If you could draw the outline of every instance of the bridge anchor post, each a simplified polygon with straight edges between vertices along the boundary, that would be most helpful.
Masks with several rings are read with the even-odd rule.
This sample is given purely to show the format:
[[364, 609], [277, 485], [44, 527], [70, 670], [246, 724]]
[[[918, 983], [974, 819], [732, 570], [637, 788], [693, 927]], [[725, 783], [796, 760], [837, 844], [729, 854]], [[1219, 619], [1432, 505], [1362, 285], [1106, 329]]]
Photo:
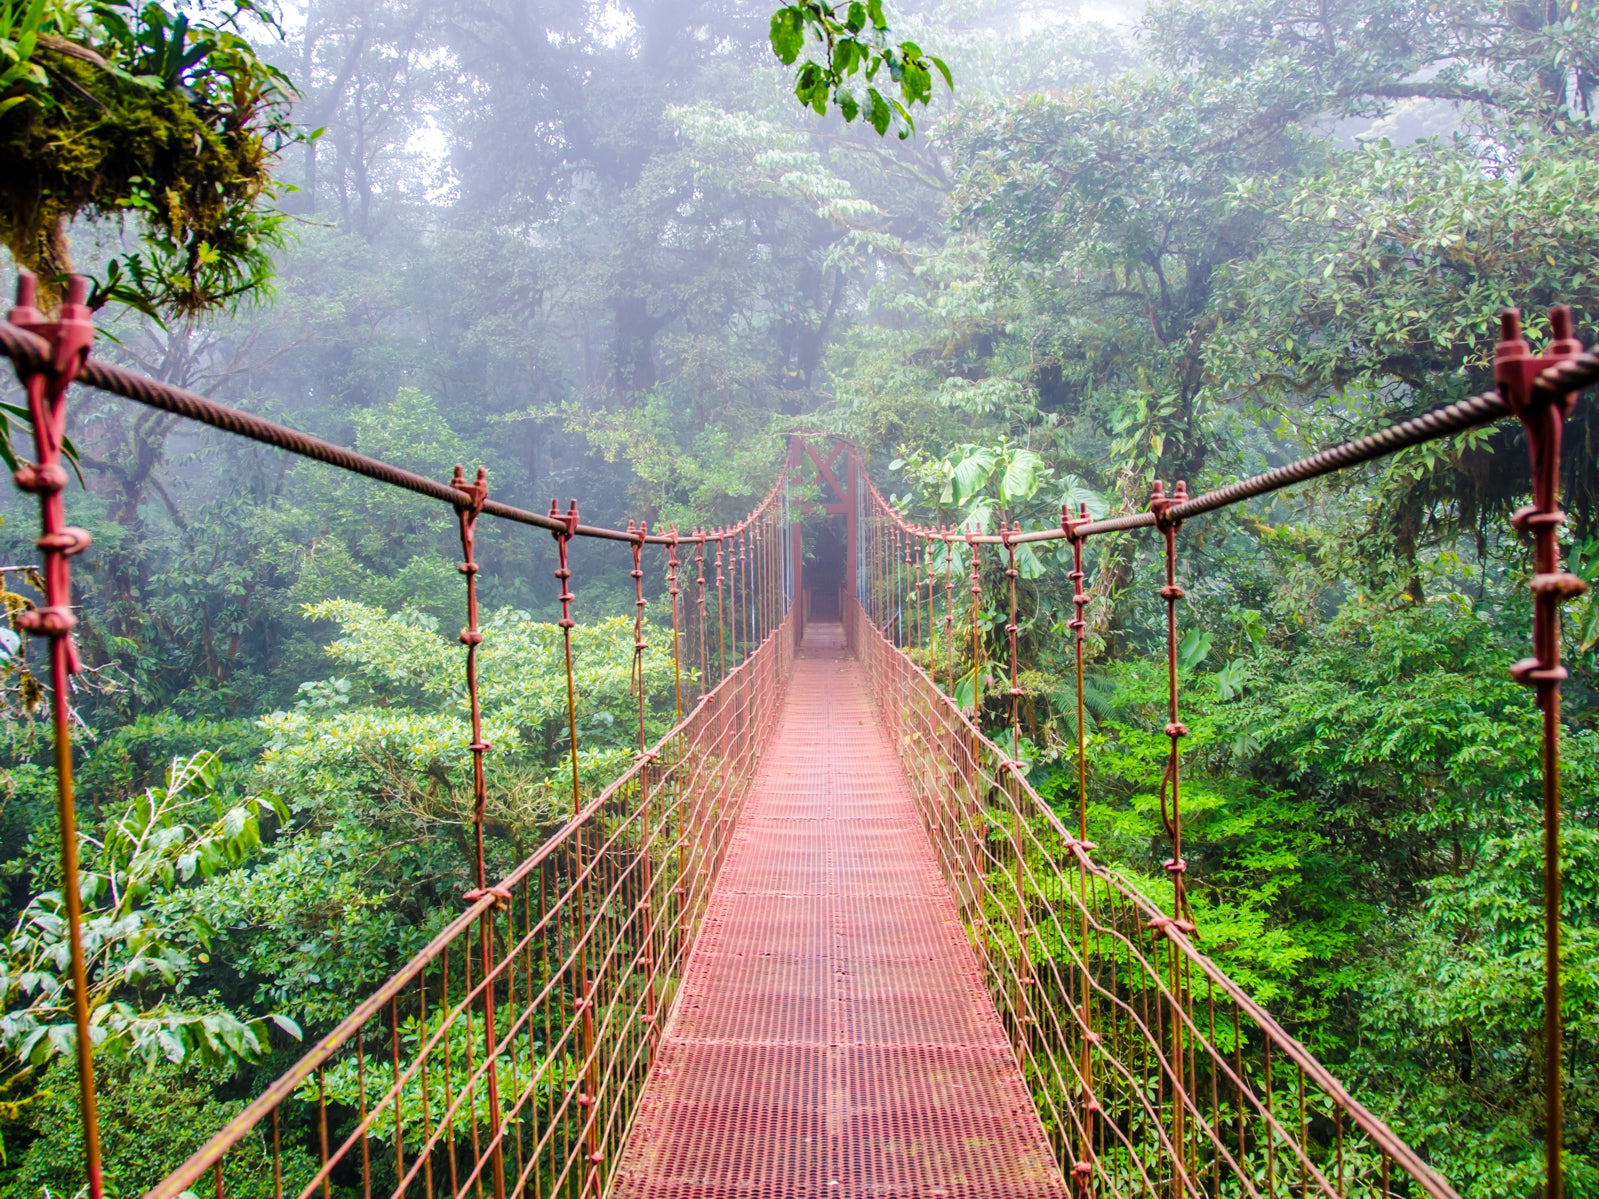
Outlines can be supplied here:
[[1534, 689], [1543, 715], [1542, 773], [1543, 777], [1545, 949], [1544, 978], [1545, 1183], [1542, 1199], [1563, 1199], [1563, 1134], [1561, 934], [1562, 890], [1560, 859], [1562, 809], [1559, 752], [1561, 684], [1569, 673], [1561, 663], [1561, 604], [1588, 591], [1583, 580], [1561, 569], [1558, 532], [1566, 517], [1558, 505], [1562, 429], [1576, 402], [1576, 392], [1549, 385], [1540, 376], [1546, 369], [1582, 354], [1582, 345], [1572, 337], [1571, 309], [1558, 306], [1549, 312], [1553, 339], [1545, 355], [1533, 356], [1523, 336], [1519, 309], [1506, 309], [1501, 315], [1501, 337], [1495, 352], [1495, 380], [1526, 432], [1530, 456], [1533, 503], [1512, 515], [1512, 526], [1533, 538], [1533, 656], [1517, 663], [1510, 669], [1515, 680]]
[[41, 550], [46, 604], [16, 614], [17, 627], [49, 641], [62, 900], [66, 916], [80, 1108], [88, 1199], [103, 1199], [103, 1182], [92, 1049], [87, 973], [82, 938], [82, 910], [71, 742], [70, 678], [83, 667], [71, 634], [78, 621], [71, 604], [70, 558], [88, 548], [92, 540], [86, 530], [66, 525], [62, 493], [69, 479], [63, 464], [66, 391], [87, 359], [95, 332], [87, 303], [87, 279], [72, 275], [57, 319], [49, 322], [38, 308], [37, 276], [23, 269], [17, 278], [17, 303], [7, 316], [10, 323], [47, 340], [51, 346], [50, 360], [40, 368], [16, 368], [26, 396], [33, 432], [36, 462], [20, 464], [13, 477], [16, 487], [39, 497], [42, 535], [34, 543]]

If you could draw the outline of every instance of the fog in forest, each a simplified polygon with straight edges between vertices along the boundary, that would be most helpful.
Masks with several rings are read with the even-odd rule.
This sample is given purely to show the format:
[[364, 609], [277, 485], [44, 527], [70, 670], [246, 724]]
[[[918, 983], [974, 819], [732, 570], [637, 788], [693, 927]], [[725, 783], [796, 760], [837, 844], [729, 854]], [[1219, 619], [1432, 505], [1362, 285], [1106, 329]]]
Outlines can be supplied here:
[[[0, 87], [0, 171], [21, 182], [0, 186], [7, 291], [20, 264], [92, 277], [100, 357], [437, 479], [485, 466], [492, 499], [541, 512], [575, 498], [585, 523], [687, 530], [737, 521], [770, 489], [794, 431], [852, 439], [876, 485], [919, 524], [1053, 529], [1064, 504], [1102, 514], [1145, 510], [1156, 479], [1202, 491], [1491, 388], [1496, 312], [1516, 304], [1541, 343], [1549, 304], [1571, 304], [1585, 344], [1599, 312], [1599, 17], [1591, 0], [889, 0], [882, 45], [912, 44], [951, 70], [874, 130], [862, 74], [813, 109], [795, 98], [796, 70], [774, 56], [773, 0], [299, 0], [278, 12], [210, 2], [184, 10], [246, 37], [269, 89], [252, 113], [261, 162], [240, 151], [213, 237], [158, 184], [97, 141], [82, 195], [44, 222], [66, 137], [49, 121], [124, 119], [62, 45], [122, 46], [86, 2], [58, 0], [64, 18], [40, 74]], [[69, 401], [77, 469], [66, 511], [94, 540], [72, 571], [85, 671], [76, 694], [87, 869], [120, 879], [107, 830], [178, 761], [206, 754], [204, 782], [171, 802], [187, 845], [217, 812], [249, 806], [249, 829], [202, 874], [156, 871], [136, 908], [161, 968], [132, 979], [130, 943], [108, 942], [103, 996], [151, 1019], [104, 1058], [104, 1116], [123, 1194], [150, 1187], [441, 928], [469, 879], [471, 773], [455, 636], [465, 617], [458, 530], [448, 508], [80, 387]], [[1542, 1154], [1538, 712], [1506, 670], [1529, 651], [1528, 552], [1508, 521], [1528, 495], [1525, 443], [1510, 421], [1192, 523], [1184, 532], [1185, 805], [1201, 946], [1468, 1197], [1538, 1195]], [[38, 579], [7, 571], [0, 877], [11, 956], [0, 958], [0, 1199], [78, 1191], [71, 1055], [27, 1036], [69, 1018], [21, 979], [46, 952], [24, 934], [59, 878], [45, 690], [14, 626]], [[1159, 540], [1116, 537], [1090, 550], [1086, 691], [1093, 837], [1104, 859], [1158, 897], [1170, 893], [1159, 794], [1166, 761], [1166, 632]], [[545, 531], [485, 520], [477, 537], [485, 623], [522, 691], [496, 693], [489, 863], [503, 874], [557, 828], [569, 806], [565, 693], [555, 671], [556, 547]], [[1588, 596], [1566, 612], [1568, 1194], [1599, 1194], [1599, 706], [1599, 603]], [[1071, 551], [1051, 541], [1021, 571], [1019, 651], [1029, 782], [1077, 820]], [[592, 654], [581, 716], [586, 787], [632, 762], [633, 579], [626, 545], [574, 544], [574, 616]], [[1568, 425], [1563, 481], [1569, 570], [1599, 580], [1599, 420], [1586, 400]], [[653, 558], [647, 570], [649, 730], [671, 727], [667, 576]], [[293, 1020], [251, 1053], [198, 1048], [195, 1013]], [[0, 499], [4, 564], [34, 564], [35, 499]], [[208, 95], [180, 63], [160, 82], [145, 65], [123, 72], [180, 107]], [[1002, 672], [1008, 616], [995, 564], [982, 634]], [[978, 723], [1008, 728], [1007, 680], [997, 673]], [[829, 579], [841, 544], [832, 530], [806, 544]]]

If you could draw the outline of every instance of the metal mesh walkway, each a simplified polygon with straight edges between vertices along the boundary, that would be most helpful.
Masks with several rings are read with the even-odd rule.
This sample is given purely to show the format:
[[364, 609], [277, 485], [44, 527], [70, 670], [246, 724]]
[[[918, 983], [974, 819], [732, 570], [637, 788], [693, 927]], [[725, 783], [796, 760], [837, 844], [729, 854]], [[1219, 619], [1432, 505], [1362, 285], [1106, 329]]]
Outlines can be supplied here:
[[954, 1196], [1017, 1199], [1066, 1193], [1040, 1123], [978, 969], [893, 751], [880, 728], [857, 665], [845, 655], [840, 627], [811, 625], [790, 685], [775, 740], [757, 778], [687, 971], [617, 1179], [617, 1193], [632, 1196]]

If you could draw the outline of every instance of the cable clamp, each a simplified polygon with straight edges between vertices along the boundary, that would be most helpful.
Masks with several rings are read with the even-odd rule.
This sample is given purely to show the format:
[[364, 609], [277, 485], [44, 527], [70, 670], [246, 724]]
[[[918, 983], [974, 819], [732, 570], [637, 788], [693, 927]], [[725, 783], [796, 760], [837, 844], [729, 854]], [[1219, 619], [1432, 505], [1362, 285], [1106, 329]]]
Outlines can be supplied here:
[[1538, 687], [1555, 685], [1565, 681], [1569, 676], [1568, 670], [1563, 666], [1546, 667], [1539, 658], [1528, 658], [1518, 662], [1511, 667], [1510, 672], [1512, 678], [1523, 685]]
[[[1084, 536], [1079, 530], [1092, 522], [1086, 503], [1080, 503], [1079, 510], [1079, 517], [1075, 520], [1071, 517], [1069, 504], [1061, 503], [1061, 527], [1063, 532], [1068, 539], [1077, 542], [1082, 541]], [[1071, 577], [1082, 577], [1075, 573]]]
[[475, 888], [464, 893], [463, 900], [469, 904], [474, 904], [487, 897], [492, 897], [494, 901], [492, 907], [497, 910], [504, 910], [510, 907], [513, 897], [511, 891], [503, 885], [497, 885], [485, 888]]
[[1552, 392], [1547, 387], [1539, 388], [1539, 376], [1546, 370], [1582, 353], [1582, 344], [1573, 337], [1572, 314], [1569, 307], [1557, 306], [1549, 310], [1551, 339], [1544, 355], [1534, 356], [1523, 335], [1519, 309], [1510, 308], [1501, 313], [1501, 337], [1495, 348], [1494, 377], [1502, 395], [1519, 418], [1526, 421], [1536, 403], [1542, 400], [1554, 404], [1565, 417], [1572, 413], [1577, 397], [1576, 391]]
[[1154, 480], [1149, 509], [1155, 516], [1157, 527], [1167, 531], [1173, 530], [1181, 525], [1182, 521], [1173, 519], [1168, 515], [1172, 509], [1186, 502], [1189, 498], [1185, 481], [1179, 479], [1173, 493], [1167, 496], [1162, 481]]
[[1568, 572], [1534, 573], [1530, 583], [1531, 591], [1538, 596], [1552, 596], [1562, 601], [1586, 594], [1589, 589], [1587, 583], [1580, 578]]
[[1562, 525], [1566, 519], [1566, 513], [1557, 509], [1552, 511], [1544, 512], [1530, 505], [1517, 510], [1509, 519], [1515, 529], [1521, 532]]
[[479, 466], [474, 483], [468, 483], [465, 478], [464, 467], [456, 464], [450, 486], [460, 494], [459, 504], [463, 512], [474, 519], [480, 514], [486, 501], [488, 491], [485, 468]]
[[37, 495], [53, 494], [64, 489], [68, 482], [68, 475], [65, 468], [55, 463], [42, 465], [26, 463], [19, 466], [13, 474], [14, 484], [22, 491]]
[[1186, 935], [1196, 931], [1196, 926], [1193, 922], [1168, 916], [1161, 915], [1152, 918], [1147, 922], [1146, 929], [1159, 935], [1170, 935], [1175, 932]]
[[24, 631], [32, 634], [54, 638], [68, 635], [78, 625], [78, 618], [68, 607], [56, 605], [38, 607], [17, 612], [14, 618], [16, 625]]
[[77, 555], [87, 549], [92, 543], [92, 537], [86, 530], [73, 526], [66, 526], [56, 532], [44, 534], [35, 541], [35, 546], [42, 550], [59, 552], [69, 556]]
[[552, 531], [552, 535], [559, 539], [569, 539], [576, 536], [579, 522], [577, 503], [575, 499], [570, 499], [568, 511], [560, 512], [558, 501], [552, 498], [548, 515], [554, 520], [559, 521], [563, 527]]

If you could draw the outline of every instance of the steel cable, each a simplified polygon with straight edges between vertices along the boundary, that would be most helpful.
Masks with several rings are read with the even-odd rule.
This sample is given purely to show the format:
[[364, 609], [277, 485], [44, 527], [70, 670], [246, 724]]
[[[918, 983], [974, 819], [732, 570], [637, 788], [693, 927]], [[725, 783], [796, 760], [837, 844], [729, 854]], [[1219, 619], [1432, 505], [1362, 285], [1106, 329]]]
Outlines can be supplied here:
[[[77, 374], [76, 381], [155, 409], [178, 415], [205, 425], [355, 473], [457, 507], [464, 502], [460, 493], [447, 484], [218, 402], [183, 388], [161, 382], [91, 356]], [[10, 358], [22, 372], [39, 370], [50, 362], [50, 349], [42, 337], [0, 321], [0, 354]], [[565, 521], [490, 500], [482, 506], [483, 514], [552, 531], [565, 530]], [[578, 525], [575, 535], [627, 542], [637, 539], [625, 531], [598, 526]], [[770, 502], [771, 498], [730, 532], [742, 531]], [[645, 538], [648, 544], [669, 544], [669, 535], [657, 534]]]
[[[1511, 417], [1511, 405], [1497, 392], [1488, 392], [1424, 413], [1364, 436], [1195, 497], [1170, 508], [1169, 518], [1181, 521], [1419, 445]], [[1543, 370], [1535, 383], [1539, 391], [1563, 394], [1599, 384], [1599, 351], [1590, 350]], [[1155, 514], [1145, 511], [1074, 524], [1075, 534], [1085, 537], [1156, 526]], [[1064, 529], [1051, 528], [1015, 534], [978, 534], [968, 539], [981, 544], [1024, 543], [1058, 540], [1068, 536]], [[910, 528], [885, 501], [884, 506], [904, 528]], [[881, 499], [869, 482], [875, 498]]]

